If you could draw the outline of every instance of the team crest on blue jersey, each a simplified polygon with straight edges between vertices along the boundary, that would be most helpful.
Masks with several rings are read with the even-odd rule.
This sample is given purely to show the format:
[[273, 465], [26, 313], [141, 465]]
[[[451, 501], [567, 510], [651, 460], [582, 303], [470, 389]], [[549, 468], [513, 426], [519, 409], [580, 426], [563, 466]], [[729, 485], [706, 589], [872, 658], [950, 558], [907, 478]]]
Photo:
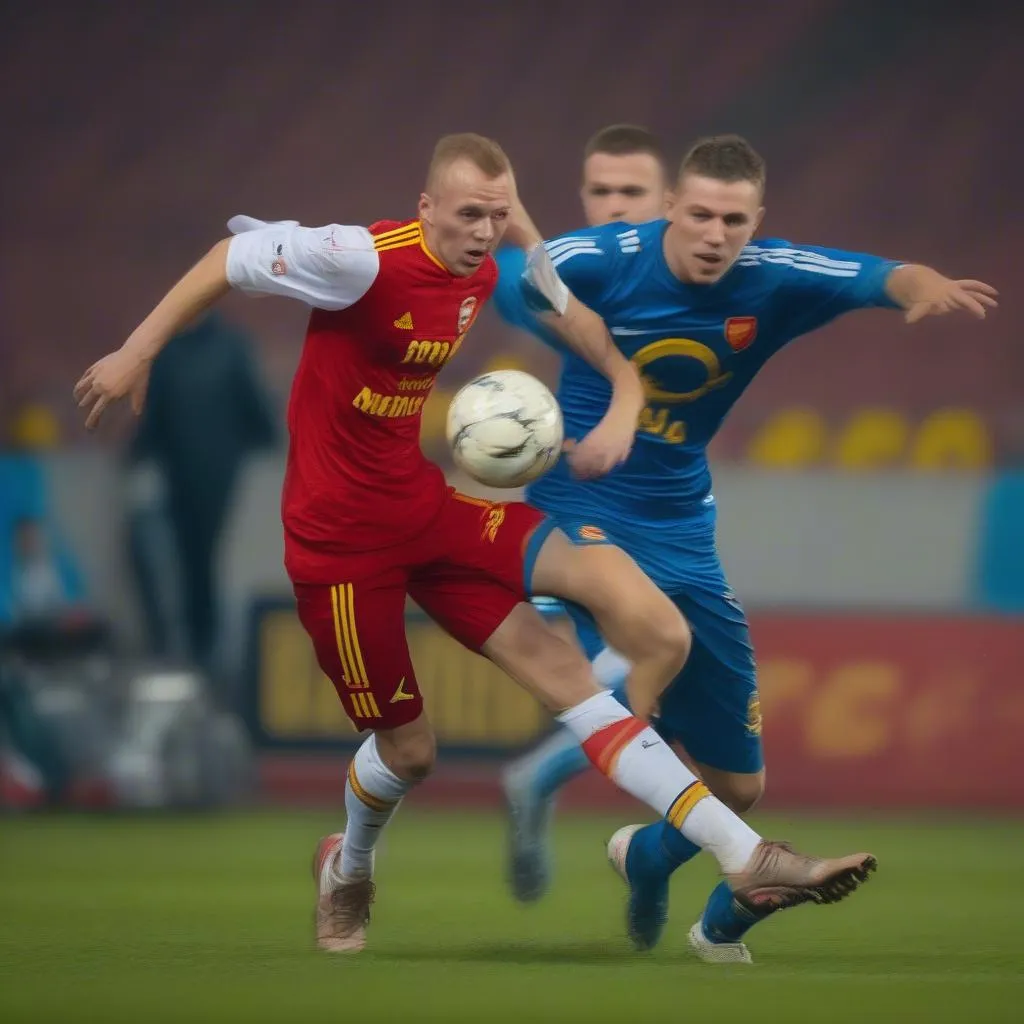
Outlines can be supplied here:
[[578, 528], [578, 537], [584, 541], [598, 542], [607, 540], [607, 535], [598, 527], [590, 525], [585, 525]]
[[751, 345], [756, 338], [758, 325], [756, 317], [752, 316], [729, 317], [725, 322], [724, 331], [727, 342], [734, 351], [742, 351]]

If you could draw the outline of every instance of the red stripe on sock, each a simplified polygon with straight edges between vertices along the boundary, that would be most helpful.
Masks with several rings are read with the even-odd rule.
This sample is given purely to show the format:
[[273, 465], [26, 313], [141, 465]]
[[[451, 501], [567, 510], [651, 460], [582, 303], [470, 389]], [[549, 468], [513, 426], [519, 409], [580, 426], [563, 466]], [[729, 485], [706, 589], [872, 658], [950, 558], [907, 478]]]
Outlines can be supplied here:
[[582, 745], [583, 751], [595, 767], [608, 777], [612, 777], [619, 755], [626, 746], [648, 727], [645, 723], [634, 717], [629, 717], [601, 728], [587, 739]]

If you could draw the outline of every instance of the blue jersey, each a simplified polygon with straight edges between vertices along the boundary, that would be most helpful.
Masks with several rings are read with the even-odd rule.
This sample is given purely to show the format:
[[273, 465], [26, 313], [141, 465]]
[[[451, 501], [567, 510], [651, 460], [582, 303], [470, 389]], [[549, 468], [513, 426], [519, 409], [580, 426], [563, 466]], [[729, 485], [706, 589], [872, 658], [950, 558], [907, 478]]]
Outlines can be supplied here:
[[[730, 271], [714, 285], [681, 283], [668, 269], [662, 246], [666, 220], [639, 225], [613, 224], [560, 236], [545, 244], [553, 263], [572, 292], [605, 320], [619, 349], [638, 366], [648, 397], [633, 450], [627, 462], [603, 478], [584, 482], [574, 478], [565, 459], [527, 490], [527, 500], [552, 516], [590, 519], [600, 527], [625, 526], [644, 549], [661, 550], [660, 566], [631, 551], [653, 578], [664, 586], [674, 564], [693, 561], [694, 548], [705, 549], [713, 531], [714, 509], [706, 448], [730, 409], [768, 359], [788, 342], [854, 309], [896, 306], [885, 293], [885, 281], [897, 262], [872, 256], [769, 239], [747, 245]], [[610, 383], [534, 319], [527, 301], [529, 286], [521, 279], [525, 256], [517, 249], [499, 251], [500, 278], [494, 300], [503, 318], [556, 345], [565, 357], [557, 395], [564, 414], [566, 438], [581, 438], [597, 424], [609, 405]], [[683, 571], [683, 580], [705, 574]]]

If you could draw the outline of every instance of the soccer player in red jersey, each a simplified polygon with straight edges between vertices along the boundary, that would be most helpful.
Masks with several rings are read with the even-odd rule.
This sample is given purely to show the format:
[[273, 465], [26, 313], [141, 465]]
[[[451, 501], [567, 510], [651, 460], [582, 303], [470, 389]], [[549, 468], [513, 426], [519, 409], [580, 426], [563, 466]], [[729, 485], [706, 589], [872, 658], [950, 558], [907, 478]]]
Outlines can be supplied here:
[[[555, 634], [527, 600], [531, 592], [566, 598], [590, 609], [609, 641], [633, 663], [631, 698], [648, 708], [685, 661], [690, 634], [676, 609], [619, 548], [575, 547], [539, 513], [525, 504], [485, 502], [456, 493], [419, 449], [420, 411], [438, 371], [454, 354], [497, 280], [492, 253], [514, 217], [518, 243], [534, 246], [541, 240], [518, 200], [508, 159], [496, 143], [473, 134], [443, 137], [435, 151], [416, 220], [313, 228], [235, 218], [234, 237], [219, 242], [179, 281], [119, 349], [89, 368], [74, 390], [93, 428], [110, 402], [128, 396], [140, 410], [151, 361], [173, 334], [230, 289], [298, 298], [313, 307], [288, 409], [290, 443], [282, 499], [286, 567], [293, 584], [300, 619], [352, 722], [369, 735], [351, 761], [346, 782], [347, 831], [321, 839], [313, 865], [317, 888], [317, 942], [329, 952], [362, 950], [373, 894], [373, 854], [376, 841], [404, 795], [431, 771], [436, 749], [404, 638], [404, 608], [409, 595], [458, 641], [492, 659], [577, 735], [594, 764], [620, 787], [646, 802], [694, 842], [713, 853], [738, 897], [762, 902], [813, 889], [823, 901], [842, 897], [874, 864], [866, 853], [831, 861], [807, 858], [765, 841], [718, 801], [646, 724], [599, 687], [580, 648]], [[536, 274], [556, 330], [613, 385], [613, 397], [603, 421], [567, 455], [581, 476], [605, 473], [627, 457], [644, 398], [638, 375], [612, 343], [599, 319], [567, 293], [540, 247]]]

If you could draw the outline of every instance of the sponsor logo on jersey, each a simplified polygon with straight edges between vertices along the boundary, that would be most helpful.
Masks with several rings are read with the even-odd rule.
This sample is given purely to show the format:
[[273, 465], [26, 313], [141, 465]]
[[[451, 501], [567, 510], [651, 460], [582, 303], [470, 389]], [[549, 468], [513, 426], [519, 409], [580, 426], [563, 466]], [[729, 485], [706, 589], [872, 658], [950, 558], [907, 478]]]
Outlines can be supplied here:
[[580, 526], [577, 532], [579, 539], [586, 541], [603, 541], [607, 540], [607, 535], [598, 527], [591, 525]]
[[401, 316], [394, 320], [393, 325], [397, 328], [404, 330], [414, 330], [414, 325], [411, 312], [404, 312]]
[[752, 316], [739, 316], [726, 319], [724, 326], [724, 331], [727, 342], [734, 351], [742, 351], [754, 342], [757, 334], [757, 318]]

